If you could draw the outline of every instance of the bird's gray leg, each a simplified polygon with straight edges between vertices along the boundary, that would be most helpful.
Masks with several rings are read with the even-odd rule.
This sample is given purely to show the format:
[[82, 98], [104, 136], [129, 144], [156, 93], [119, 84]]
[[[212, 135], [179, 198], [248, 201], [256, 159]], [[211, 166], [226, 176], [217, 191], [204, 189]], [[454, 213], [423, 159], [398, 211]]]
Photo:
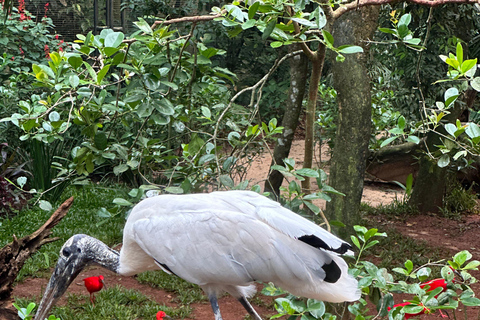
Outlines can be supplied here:
[[241, 296], [243, 297], [238, 298], [238, 300], [243, 306], [251, 316], [254, 320], [262, 320], [262, 319], [254, 309], [252, 306], [245, 297]]
[[208, 295], [211, 306], [215, 316], [215, 320], [223, 320], [222, 316], [221, 316], [219, 307], [217, 297], [215, 293], [211, 293]]

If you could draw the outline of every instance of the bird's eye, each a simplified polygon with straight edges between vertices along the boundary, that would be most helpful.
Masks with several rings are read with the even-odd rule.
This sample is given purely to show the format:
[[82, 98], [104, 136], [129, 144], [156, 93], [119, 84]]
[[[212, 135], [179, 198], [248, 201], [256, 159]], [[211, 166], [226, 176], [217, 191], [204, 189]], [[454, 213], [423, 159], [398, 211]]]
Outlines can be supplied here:
[[68, 247], [63, 249], [63, 254], [65, 257], [69, 257], [71, 253], [70, 247], [69, 249]]
[[82, 252], [81, 248], [77, 248], [77, 252], [80, 253]]

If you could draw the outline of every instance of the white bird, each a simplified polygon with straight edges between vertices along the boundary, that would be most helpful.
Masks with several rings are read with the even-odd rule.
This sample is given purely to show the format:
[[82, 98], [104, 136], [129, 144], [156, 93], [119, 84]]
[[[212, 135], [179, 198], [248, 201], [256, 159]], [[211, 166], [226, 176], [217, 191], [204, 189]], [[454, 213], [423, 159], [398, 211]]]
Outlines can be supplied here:
[[254, 320], [262, 320], [247, 300], [255, 293], [254, 281], [271, 282], [295, 295], [331, 302], [356, 301], [361, 296], [357, 281], [348, 273], [348, 265], [338, 254], [351, 253], [350, 245], [308, 220], [283, 207], [278, 203], [251, 191], [222, 191], [205, 194], [175, 195], [162, 195], [145, 199], [135, 206], [128, 217], [123, 234], [123, 245], [119, 253], [98, 240], [86, 235], [74, 235], [62, 247], [59, 259], [45, 292], [36, 316], [36, 320], [43, 320], [56, 301], [85, 266], [95, 263], [127, 277], [148, 270], [161, 270], [180, 277], [201, 287], [209, 298], [216, 320], [222, 320], [216, 295], [226, 291], [239, 300]]

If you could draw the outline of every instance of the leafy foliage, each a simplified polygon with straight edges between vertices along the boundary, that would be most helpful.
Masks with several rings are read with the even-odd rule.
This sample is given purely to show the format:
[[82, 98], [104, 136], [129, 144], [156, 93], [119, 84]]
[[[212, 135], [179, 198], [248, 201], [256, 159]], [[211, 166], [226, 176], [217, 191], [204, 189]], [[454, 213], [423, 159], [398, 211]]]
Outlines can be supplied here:
[[[467, 251], [460, 251], [440, 269], [442, 278], [434, 280], [445, 285], [445, 290], [441, 287], [435, 288], [431, 287], [432, 282], [421, 284], [432, 276], [432, 270], [429, 266], [440, 266], [439, 262], [431, 263], [415, 268], [411, 260], [405, 261], [405, 268], [393, 268], [393, 272], [400, 274], [405, 280], [395, 281], [395, 277], [384, 268], [379, 268], [371, 262], [361, 260], [363, 252], [378, 244], [377, 237], [386, 237], [386, 233], [379, 233], [376, 228], [369, 229], [358, 225], [354, 227], [357, 234], [351, 237], [352, 242], [359, 252], [351, 272], [359, 281], [359, 286], [362, 290], [363, 296], [359, 301], [346, 306], [338, 306], [334, 309], [341, 316], [347, 310], [357, 319], [370, 319], [374, 317], [386, 317], [397, 320], [404, 319], [406, 314], [431, 313], [443, 309], [450, 309], [465, 308], [480, 305], [480, 299], [476, 298], [474, 292], [469, 286], [477, 281], [469, 272], [476, 270], [480, 262], [475, 260], [471, 261], [472, 255]], [[289, 315], [289, 319], [295, 319], [300, 316], [304, 319], [337, 319], [337, 315], [327, 312], [331, 309], [322, 302], [311, 299], [302, 299], [289, 295], [275, 300], [278, 314], [272, 318]], [[412, 299], [405, 303], [394, 305], [394, 294], [400, 292], [412, 294]], [[270, 284], [263, 289], [262, 293], [271, 296], [277, 296], [286, 293]], [[377, 307], [377, 315], [368, 315], [367, 298]]]

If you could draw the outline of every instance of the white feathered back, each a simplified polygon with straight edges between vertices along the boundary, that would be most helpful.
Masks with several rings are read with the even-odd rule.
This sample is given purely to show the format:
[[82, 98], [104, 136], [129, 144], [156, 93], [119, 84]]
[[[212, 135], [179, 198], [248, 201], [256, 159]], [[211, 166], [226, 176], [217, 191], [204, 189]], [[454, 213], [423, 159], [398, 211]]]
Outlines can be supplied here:
[[[360, 295], [356, 280], [348, 274], [347, 264], [337, 253], [348, 251], [348, 244], [306, 219], [282, 207], [274, 201], [250, 191], [226, 191], [207, 194], [177, 195], [162, 195], [144, 200], [133, 209], [126, 224], [121, 258], [123, 271], [129, 275], [142, 267], [150, 269], [155, 265], [210, 290], [226, 290], [233, 294], [252, 290], [248, 286], [253, 281], [272, 282], [293, 294], [330, 302], [353, 301], [358, 299]], [[313, 240], [321, 249], [309, 245]], [[298, 241], [303, 237], [311, 237], [306, 241]], [[129, 264], [133, 255], [137, 260]], [[143, 253], [151, 259], [141, 258]]]

